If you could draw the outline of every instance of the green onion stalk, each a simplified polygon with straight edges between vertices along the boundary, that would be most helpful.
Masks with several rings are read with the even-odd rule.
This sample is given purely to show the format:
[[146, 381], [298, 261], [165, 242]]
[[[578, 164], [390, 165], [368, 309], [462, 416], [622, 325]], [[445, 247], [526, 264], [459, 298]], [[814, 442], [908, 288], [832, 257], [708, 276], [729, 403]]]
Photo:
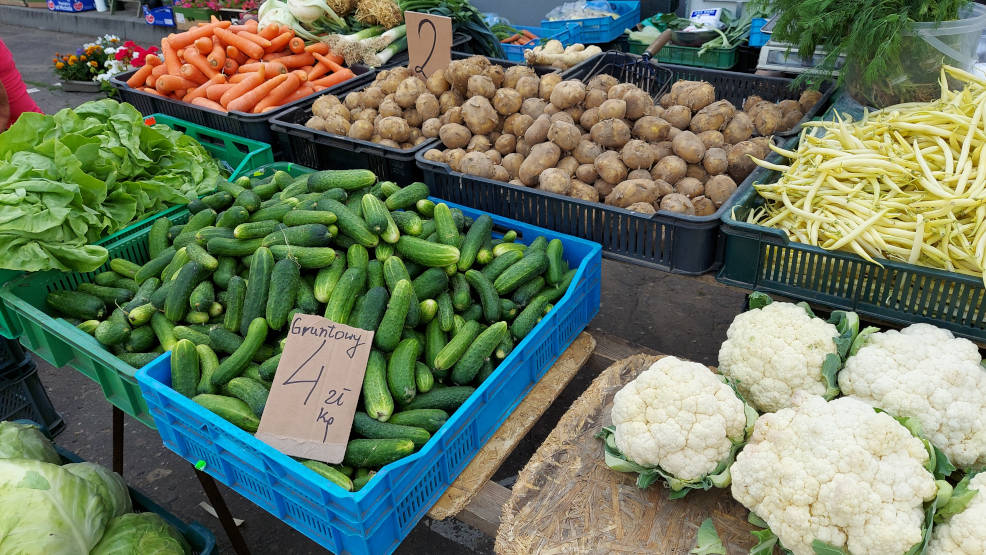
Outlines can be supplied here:
[[367, 64], [372, 67], [378, 67], [386, 63], [395, 55], [406, 50], [407, 48], [407, 40], [406, 33], [399, 38], [393, 41], [379, 52], [365, 60]]
[[453, 23], [453, 32], [462, 32], [469, 35], [472, 42], [478, 46], [480, 53], [493, 57], [503, 58], [505, 56], [498, 38], [487, 25], [480, 11], [473, 6], [468, 0], [397, 0], [401, 11], [412, 11], [450, 17]]

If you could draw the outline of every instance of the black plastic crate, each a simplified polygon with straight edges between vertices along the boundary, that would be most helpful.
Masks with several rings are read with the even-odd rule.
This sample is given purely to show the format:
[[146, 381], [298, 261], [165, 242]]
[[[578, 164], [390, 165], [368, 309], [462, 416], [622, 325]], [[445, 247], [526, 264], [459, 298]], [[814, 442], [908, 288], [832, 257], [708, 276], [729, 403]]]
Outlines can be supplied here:
[[18, 341], [0, 337], [0, 376], [7, 374], [8, 370], [14, 369], [25, 362], [30, 360], [30, 356], [25, 351]]
[[345, 87], [351, 87], [357, 82], [370, 82], [376, 70], [360, 65], [354, 65], [351, 69], [356, 77], [302, 99], [297, 100], [273, 110], [258, 114], [233, 111], [225, 113], [135, 89], [125, 83], [136, 70], [119, 74], [110, 78], [111, 85], [118, 90], [121, 101], [130, 103], [144, 116], [161, 113], [234, 135], [271, 144], [276, 148], [271, 139], [270, 121], [271, 117], [324, 94], [330, 94]]
[[[754, 75], [735, 72], [661, 63], [656, 66], [670, 71], [671, 79], [667, 87], [679, 80], [707, 81], [715, 87], [717, 100], [727, 100], [739, 108], [748, 96], [757, 95], [766, 100], [773, 102], [789, 99], [797, 100], [807, 87], [794, 85], [794, 79]], [[605, 73], [619, 77], [619, 64], [632, 62], [641, 59], [637, 55], [612, 52], [606, 52], [585, 61], [562, 73], [565, 79], [581, 79], [585, 82], [594, 75]], [[822, 96], [811, 109], [806, 112], [799, 124], [787, 131], [775, 133], [775, 136], [784, 137], [798, 135], [802, 124], [817, 117], [827, 105], [831, 96], [835, 90], [835, 84], [831, 81], [826, 81], [820, 88]], [[634, 83], [656, 97], [665, 88], [662, 84]], [[656, 72], [663, 76], [665, 72]]]
[[[402, 185], [423, 179], [423, 171], [415, 164], [415, 155], [439, 144], [438, 138], [431, 139], [409, 149], [400, 149], [308, 128], [304, 124], [312, 115], [311, 108], [316, 98], [302, 100], [298, 105], [271, 117], [270, 124], [282, 151], [281, 159], [318, 170], [328, 169], [365, 168], [372, 170], [379, 178], [394, 181]], [[368, 87], [373, 82], [371, 77], [341, 88], [333, 92], [339, 96]], [[519, 65], [513, 61], [491, 58], [491, 62], [505, 67]], [[452, 59], [463, 59], [472, 55], [460, 52], [452, 52]], [[553, 73], [555, 69], [538, 67], [534, 70], [539, 74]]]
[[64, 422], [55, 410], [50, 400], [37, 372], [36, 366], [31, 360], [25, 360], [15, 369], [10, 369], [0, 376], [0, 420], [18, 420], [25, 419], [39, 423], [50, 437], [57, 435], [64, 427]]

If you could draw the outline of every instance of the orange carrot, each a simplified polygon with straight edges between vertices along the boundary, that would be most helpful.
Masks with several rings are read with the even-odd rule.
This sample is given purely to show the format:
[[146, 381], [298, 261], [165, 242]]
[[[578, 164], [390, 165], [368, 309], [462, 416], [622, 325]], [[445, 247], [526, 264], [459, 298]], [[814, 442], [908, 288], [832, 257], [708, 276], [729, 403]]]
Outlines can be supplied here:
[[245, 74], [246, 76], [242, 81], [238, 82], [236, 87], [231, 88], [222, 95], [219, 102], [225, 107], [233, 100], [241, 96], [245, 93], [256, 87], [265, 81], [266, 76], [263, 69], [251, 74]]
[[230, 76], [236, 73], [240, 65], [232, 58], [226, 58], [222, 71], [225, 74]]
[[194, 66], [204, 73], [207, 78], [210, 78], [217, 73], [217, 69], [210, 65], [207, 59], [193, 47], [185, 48], [185, 58], [188, 63]]
[[152, 69], [151, 75], [156, 78], [162, 75], [168, 74], [168, 69], [166, 64], [159, 64]]
[[226, 48], [226, 55], [228, 59], [232, 59], [238, 63], [236, 64], [241, 64], [246, 62], [247, 56], [243, 54], [234, 46], [227, 45]]
[[168, 96], [170, 96], [176, 99], [181, 99], [187, 94], [188, 90], [186, 89], [178, 89], [174, 91]]
[[194, 41], [193, 45], [201, 54], [206, 55], [212, 50], [212, 41], [210, 37], [200, 37]]
[[189, 102], [193, 99], [199, 97], [205, 97], [209, 87], [216, 84], [225, 84], [226, 77], [218, 73], [217, 75], [203, 83], [194, 89], [188, 92], [183, 99], [185, 102]]
[[228, 102], [226, 106], [228, 110], [233, 111], [250, 112], [254, 106], [270, 94], [273, 89], [283, 83], [289, 76], [285, 74], [275, 76], [273, 79], [267, 80], [243, 94]]
[[341, 71], [338, 71], [325, 77], [309, 82], [311, 86], [319, 86], [330, 87], [343, 82], [355, 76], [351, 70], [345, 68]]
[[156, 90], [156, 89], [149, 87], [144, 87], [140, 89], [144, 92], [149, 93], [160, 96], [166, 96], [161, 93]]
[[183, 89], [195, 88], [196, 84], [182, 77], [168, 74], [158, 77], [155, 83], [155, 87], [159, 92], [168, 93]]
[[296, 75], [303, 84], [308, 80], [308, 74], [311, 68], [303, 68], [291, 71], [290, 73]]
[[244, 31], [257, 33], [259, 25], [258, 20], [246, 20], [243, 24], [239, 25], [233, 25], [229, 27], [229, 30], [235, 32]]
[[351, 70], [346, 69], [340, 65], [342, 60], [338, 61], [328, 56], [321, 55], [317, 53], [313, 55], [319, 60], [319, 63], [323, 63], [327, 65], [333, 72], [337, 72], [345, 70], [352, 74]]
[[287, 74], [287, 78], [281, 83], [271, 90], [269, 94], [254, 106], [253, 113], [261, 113], [266, 107], [275, 107], [280, 106], [287, 97], [301, 86], [302, 82], [296, 74]]
[[225, 29], [216, 28], [216, 34], [225, 44], [235, 46], [238, 50], [251, 57], [260, 59], [264, 54], [264, 49], [259, 45], [251, 41]]
[[163, 63], [159, 56], [152, 54], [148, 54], [145, 58], [145, 65], [157, 66]]
[[272, 76], [276, 74], [280, 74], [287, 73], [287, 69], [283, 64], [278, 61], [271, 62], [259, 62], [244, 64], [239, 67], [238, 72], [243, 73], [254, 72], [258, 70], [264, 66], [266, 74]]
[[315, 64], [307, 75], [307, 80], [314, 80], [324, 76], [332, 70], [328, 65], [323, 62], [319, 61], [316, 65]]
[[271, 47], [271, 42], [257, 34], [246, 31], [241, 31], [236, 33], [237, 35], [257, 44], [265, 49]]
[[315, 92], [319, 92], [328, 88], [329, 87], [327, 87], [320, 85], [316, 85], [311, 89]]
[[198, 27], [189, 30], [178, 34], [170, 35], [169, 40], [173, 48], [177, 50], [184, 48], [192, 44], [198, 39], [204, 37], [211, 37], [215, 29], [220, 29], [230, 26], [231, 22], [225, 21], [211, 23]]
[[286, 31], [279, 34], [275, 37], [270, 39], [271, 46], [265, 49], [268, 55], [282, 51], [295, 37], [293, 31]]
[[291, 55], [289, 50], [284, 52], [274, 52], [268, 53], [263, 56], [261, 60], [264, 61], [270, 61], [274, 60], [290, 55]]
[[187, 63], [180, 66], [180, 76], [193, 82], [200, 84], [209, 80], [209, 78], [198, 68], [191, 64]]
[[538, 36], [527, 30], [520, 30], [521, 34], [531, 40], [535, 40], [539, 38]]
[[327, 44], [323, 42], [317, 42], [312, 44], [305, 47], [305, 51], [310, 53], [329, 54], [330, 50]]
[[237, 73], [229, 76], [229, 83], [241, 83], [254, 73]]
[[226, 51], [220, 40], [214, 36], [212, 39], [212, 47], [207, 56], [207, 60], [214, 69], [219, 70], [223, 67], [226, 59]]
[[273, 39], [281, 33], [279, 24], [275, 22], [267, 25], [259, 31], [259, 35], [266, 39], [271, 40]]
[[218, 102], [223, 94], [236, 85], [233, 83], [222, 83], [220, 84], [212, 84], [207, 87], [205, 96], [211, 100]]
[[278, 58], [277, 62], [282, 63], [287, 68], [292, 69], [304, 66], [314, 65], [316, 61], [312, 54], [306, 52], [301, 54], [295, 54]]
[[135, 88], [144, 84], [154, 68], [155, 67], [145, 62], [145, 65], [138, 69], [126, 82], [129, 87]]
[[295, 37], [289, 41], [288, 46], [291, 52], [295, 54], [299, 54], [305, 51], [305, 45], [304, 40], [299, 37]]
[[315, 91], [313, 88], [307, 85], [304, 85], [296, 90], [282, 101], [282, 105], [304, 98], [314, 93]]
[[[177, 76], [181, 64], [177, 52], [176, 47], [174, 47], [169, 37], [161, 39], [161, 47], [164, 58], [167, 73], [173, 75]], [[170, 35], [170, 37], [174, 37], [176, 35]]]
[[197, 97], [190, 101], [194, 105], [211, 109], [223, 112], [227, 111], [223, 106], [216, 102], [203, 97]]

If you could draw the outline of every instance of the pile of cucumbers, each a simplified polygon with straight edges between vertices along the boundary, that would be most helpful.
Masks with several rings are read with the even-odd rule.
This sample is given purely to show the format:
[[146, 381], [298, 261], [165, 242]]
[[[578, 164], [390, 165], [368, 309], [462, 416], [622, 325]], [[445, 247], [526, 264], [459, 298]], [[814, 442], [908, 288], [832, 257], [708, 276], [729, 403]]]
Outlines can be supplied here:
[[122, 360], [135, 367], [144, 366], [165, 350], [171, 350], [172, 388], [248, 432], [256, 432], [290, 323], [295, 314], [320, 314], [333, 321], [376, 332], [343, 465], [303, 463], [349, 491], [360, 488], [382, 466], [413, 453], [427, 441], [566, 292], [576, 272], [564, 260], [561, 240], [536, 237], [527, 245], [518, 242], [515, 230], [506, 230], [495, 240], [492, 217], [466, 218], [460, 210], [428, 200], [428, 187], [419, 181], [402, 188], [391, 182], [379, 182], [370, 170], [328, 170], [294, 176], [280, 170], [263, 179], [246, 177], [220, 184], [218, 192], [189, 203], [190, 219], [181, 226], [161, 217], [147, 232], [148, 260], [142, 265], [120, 258], [109, 260], [108, 269], [73, 291], [51, 291], [45, 303], [52, 311], [72, 319]]

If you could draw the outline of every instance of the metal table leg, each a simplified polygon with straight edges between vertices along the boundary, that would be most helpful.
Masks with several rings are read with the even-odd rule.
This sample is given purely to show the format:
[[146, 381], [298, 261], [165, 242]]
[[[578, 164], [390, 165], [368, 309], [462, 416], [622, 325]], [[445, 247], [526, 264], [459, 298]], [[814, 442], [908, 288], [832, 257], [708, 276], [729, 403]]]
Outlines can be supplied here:
[[112, 406], [112, 431], [113, 459], [112, 463], [113, 467], [113, 471], [122, 476], [124, 463], [124, 415], [123, 411], [115, 406]]
[[204, 472], [197, 469], [194, 470], [201, 485], [216, 513], [231, 543], [234, 550], [237, 555], [249, 555], [250, 553], [246, 543], [235, 524], [232, 516], [213, 478]]

